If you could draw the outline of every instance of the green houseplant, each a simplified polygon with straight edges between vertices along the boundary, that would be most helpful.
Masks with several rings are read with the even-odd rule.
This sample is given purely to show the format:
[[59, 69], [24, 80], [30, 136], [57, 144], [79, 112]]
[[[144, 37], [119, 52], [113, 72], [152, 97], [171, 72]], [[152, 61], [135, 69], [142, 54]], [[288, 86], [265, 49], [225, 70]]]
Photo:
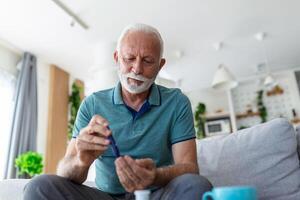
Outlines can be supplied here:
[[69, 103], [70, 117], [68, 125], [68, 138], [71, 139], [72, 135], [72, 133], [76, 117], [78, 111], [82, 100], [81, 99], [80, 95], [83, 89], [83, 88], [77, 85], [75, 81], [72, 85], [72, 91], [70, 96], [69, 97]]
[[263, 90], [259, 90], [257, 93], [257, 104], [259, 115], [261, 119], [262, 124], [263, 123], [267, 121], [267, 117], [268, 115], [267, 110], [264, 104], [263, 99], [263, 95], [264, 91]]
[[15, 160], [15, 166], [18, 170], [18, 175], [27, 178], [31, 178], [36, 175], [41, 174], [43, 170], [43, 166], [42, 161], [43, 163], [43, 159], [42, 155], [36, 152], [30, 151], [24, 153], [19, 155]]
[[195, 120], [196, 136], [199, 140], [200, 139], [205, 137], [205, 132], [204, 125], [206, 120], [205, 115], [206, 111], [206, 107], [205, 104], [200, 102], [197, 106], [194, 115]]

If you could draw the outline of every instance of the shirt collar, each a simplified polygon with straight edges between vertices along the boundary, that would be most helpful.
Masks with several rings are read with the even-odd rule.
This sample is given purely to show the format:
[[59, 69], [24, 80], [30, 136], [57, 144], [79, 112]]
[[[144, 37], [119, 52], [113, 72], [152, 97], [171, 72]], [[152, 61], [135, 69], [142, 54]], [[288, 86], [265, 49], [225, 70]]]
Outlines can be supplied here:
[[161, 102], [161, 98], [158, 86], [154, 83], [153, 83], [151, 87], [149, 99], [148, 97], [148, 100], [150, 104], [150, 105], [154, 105], [159, 106]]
[[[158, 86], [154, 83], [153, 83], [150, 89], [150, 97], [149, 95], [148, 101], [150, 105], [160, 105], [161, 101], [161, 98]], [[124, 102], [122, 98], [121, 91], [121, 84], [120, 81], [114, 89], [112, 99], [114, 104], [124, 104]]]
[[124, 104], [121, 93], [121, 85], [119, 81], [116, 87], [115, 87], [113, 92], [113, 96], [112, 100], [113, 98], [113, 103], [116, 104]]

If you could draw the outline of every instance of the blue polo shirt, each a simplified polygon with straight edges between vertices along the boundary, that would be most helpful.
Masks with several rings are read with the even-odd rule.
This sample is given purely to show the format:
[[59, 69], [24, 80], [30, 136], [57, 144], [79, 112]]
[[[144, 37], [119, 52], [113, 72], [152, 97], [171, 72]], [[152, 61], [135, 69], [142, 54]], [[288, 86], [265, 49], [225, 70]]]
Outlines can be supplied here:
[[[138, 112], [129, 107], [123, 102], [121, 94], [121, 85], [120, 83], [114, 88], [97, 92], [85, 98], [79, 109], [75, 123], [72, 137], [76, 138], [82, 128], [86, 127], [93, 116], [97, 114], [108, 120], [110, 129], [112, 130], [112, 134], [119, 148], [121, 155], [128, 155], [134, 158], [150, 158], [154, 160], [157, 167], [167, 166], [173, 164], [172, 145], [176, 143], [195, 138], [195, 133], [193, 121], [193, 116], [190, 103], [187, 97], [178, 89], [169, 89], [165, 87], [154, 84], [151, 86], [149, 98], [145, 102], [142, 107]], [[110, 147], [96, 161], [96, 177], [95, 181], [98, 189], [108, 193], [115, 194], [125, 193], [124, 189], [120, 183], [114, 166], [115, 157]]]

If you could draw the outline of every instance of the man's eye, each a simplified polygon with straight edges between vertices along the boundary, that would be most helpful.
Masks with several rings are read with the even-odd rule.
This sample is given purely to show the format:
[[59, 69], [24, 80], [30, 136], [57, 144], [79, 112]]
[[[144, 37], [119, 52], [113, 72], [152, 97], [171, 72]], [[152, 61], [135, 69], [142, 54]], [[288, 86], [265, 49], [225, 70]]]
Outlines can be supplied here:
[[133, 58], [125, 58], [126, 61], [133, 61], [135, 59]]
[[144, 60], [144, 62], [148, 64], [152, 64], [154, 62], [151, 60]]

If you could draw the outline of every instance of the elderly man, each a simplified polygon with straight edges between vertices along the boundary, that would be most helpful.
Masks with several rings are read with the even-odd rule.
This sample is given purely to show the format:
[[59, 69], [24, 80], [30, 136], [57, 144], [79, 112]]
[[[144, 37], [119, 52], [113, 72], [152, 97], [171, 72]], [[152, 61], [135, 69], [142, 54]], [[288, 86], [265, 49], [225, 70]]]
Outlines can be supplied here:
[[[114, 59], [119, 66], [118, 74], [120, 82], [115, 88], [97, 92], [87, 97], [80, 106], [73, 133], [73, 138], [70, 142], [65, 156], [59, 164], [56, 175], [44, 175], [34, 178], [25, 188], [25, 199], [100, 199], [104, 200], [123, 199], [134, 199], [133, 191], [147, 189], [151, 190], [151, 199], [177, 200], [191, 200], [200, 199], [203, 193], [211, 189], [211, 185], [208, 180], [198, 174], [193, 117], [189, 100], [179, 89], [169, 89], [155, 84], [154, 80], [165, 63], [163, 56], [163, 41], [158, 31], [153, 27], [142, 24], [135, 24], [125, 28], [118, 41], [117, 49], [114, 53]], [[96, 181], [97, 189], [81, 185], [86, 180], [89, 168], [96, 159]], [[121, 156], [117, 154], [116, 149], [109, 148], [113, 145], [112, 135], [119, 149]]]

